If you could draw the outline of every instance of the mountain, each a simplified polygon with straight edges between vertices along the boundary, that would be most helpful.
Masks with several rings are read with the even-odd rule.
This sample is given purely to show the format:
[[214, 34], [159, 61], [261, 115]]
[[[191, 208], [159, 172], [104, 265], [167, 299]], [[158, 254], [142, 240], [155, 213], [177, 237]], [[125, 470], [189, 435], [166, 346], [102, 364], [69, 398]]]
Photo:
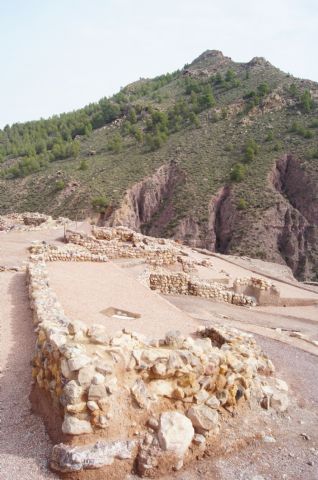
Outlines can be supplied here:
[[151, 79], [142, 79], [125, 87], [117, 94], [82, 109], [43, 120], [7, 126], [0, 132], [0, 214], [15, 211], [36, 211], [75, 218], [98, 215], [100, 223], [114, 225], [121, 223], [149, 234], [176, 238], [194, 246], [204, 247], [217, 252], [244, 255], [288, 264], [298, 279], [318, 280], [318, 84], [309, 80], [301, 80], [279, 70], [263, 58], [257, 57], [246, 63], [236, 63], [218, 51], [208, 50], [180, 70]]

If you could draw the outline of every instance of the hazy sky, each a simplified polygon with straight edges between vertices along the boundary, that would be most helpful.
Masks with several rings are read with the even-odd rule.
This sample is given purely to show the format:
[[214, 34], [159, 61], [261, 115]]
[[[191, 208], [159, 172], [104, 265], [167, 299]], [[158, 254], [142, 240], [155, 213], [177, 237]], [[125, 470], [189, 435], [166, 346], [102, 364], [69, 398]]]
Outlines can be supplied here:
[[0, 0], [0, 55], [1, 63], [0, 86], [0, 127], [11, 123], [44, 117], [81, 107], [104, 96], [112, 95], [122, 86], [141, 77], [151, 77], [180, 68], [208, 49], [217, 49], [237, 61], [248, 61], [255, 56], [263, 56], [281, 69], [294, 75], [318, 81], [317, 40], [318, 14], [318, 0], [85, 0]]

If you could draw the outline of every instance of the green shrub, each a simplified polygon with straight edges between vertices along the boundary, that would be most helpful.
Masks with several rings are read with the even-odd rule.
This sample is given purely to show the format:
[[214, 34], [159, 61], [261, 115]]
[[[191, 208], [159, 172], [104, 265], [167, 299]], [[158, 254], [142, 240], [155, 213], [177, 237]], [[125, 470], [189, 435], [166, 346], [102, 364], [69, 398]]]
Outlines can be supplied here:
[[86, 160], [84, 159], [82, 159], [79, 166], [79, 170], [84, 171], [88, 169], [88, 164]]
[[246, 200], [244, 198], [240, 198], [237, 205], [237, 209], [240, 210], [246, 210], [247, 206], [248, 206]]
[[244, 161], [247, 163], [249, 163], [253, 161], [259, 150], [259, 149], [258, 145], [254, 139], [250, 139], [246, 144], [244, 150]]
[[55, 189], [56, 191], [60, 191], [64, 189], [65, 187], [65, 181], [62, 179], [55, 181]]
[[302, 95], [301, 94], [300, 101], [301, 105], [304, 112], [308, 113], [312, 110], [313, 106], [313, 101], [311, 95], [311, 93], [306, 89]]
[[246, 168], [243, 164], [239, 163], [236, 163], [232, 168], [230, 174], [230, 179], [235, 182], [239, 182], [243, 180], [245, 178], [246, 172]]
[[103, 196], [97, 196], [99, 197], [94, 197], [91, 202], [93, 208], [96, 212], [100, 213], [104, 213], [108, 206], [109, 206], [109, 202], [107, 198]]
[[272, 130], [269, 130], [269, 131], [266, 136], [265, 139], [266, 142], [269, 142], [274, 140], [274, 134]]
[[117, 133], [109, 140], [108, 145], [108, 149], [113, 152], [115, 153], [119, 153], [122, 149], [122, 139], [119, 133]]

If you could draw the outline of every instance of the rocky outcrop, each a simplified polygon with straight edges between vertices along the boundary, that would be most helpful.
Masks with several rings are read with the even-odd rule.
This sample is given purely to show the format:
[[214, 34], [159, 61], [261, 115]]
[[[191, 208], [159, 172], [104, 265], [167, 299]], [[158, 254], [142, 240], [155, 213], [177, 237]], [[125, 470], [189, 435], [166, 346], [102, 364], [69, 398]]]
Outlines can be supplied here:
[[181, 240], [190, 246], [206, 248], [212, 251], [223, 253], [227, 253], [230, 248], [233, 231], [237, 217], [237, 211], [232, 202], [232, 193], [230, 187], [226, 185], [220, 189], [211, 199], [208, 206], [208, 220], [207, 227], [199, 225], [198, 221], [190, 216], [181, 220], [175, 230], [174, 238]]
[[153, 234], [158, 234], [169, 222], [174, 217], [173, 202], [174, 191], [183, 178], [183, 173], [175, 162], [171, 162], [160, 167], [153, 175], [134, 185], [127, 191], [121, 205], [111, 216], [107, 221], [107, 225], [112, 226], [122, 225], [133, 229], [137, 231], [142, 231]]
[[277, 161], [275, 166], [271, 175], [271, 181], [273, 186], [279, 197], [275, 208], [270, 210], [276, 210], [275, 215], [278, 224], [275, 228], [277, 245], [276, 250], [281, 258], [292, 270], [295, 276], [300, 279], [304, 279], [311, 276], [313, 272], [317, 267], [318, 255], [315, 259], [315, 252], [317, 255], [318, 229], [318, 204], [317, 187], [303, 168], [299, 160], [291, 155], [285, 155]]

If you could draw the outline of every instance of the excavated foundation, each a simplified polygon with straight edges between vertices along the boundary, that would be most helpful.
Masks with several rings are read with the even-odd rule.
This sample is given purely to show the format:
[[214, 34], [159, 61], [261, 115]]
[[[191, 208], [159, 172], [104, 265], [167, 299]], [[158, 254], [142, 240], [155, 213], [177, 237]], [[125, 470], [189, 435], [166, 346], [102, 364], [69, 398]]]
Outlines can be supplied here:
[[[287, 394], [267, 385], [272, 382], [274, 368], [271, 362], [261, 351], [252, 336], [218, 326], [200, 329], [188, 337], [177, 331], [169, 331], [161, 338], [153, 338], [125, 329], [114, 335], [109, 334], [107, 327], [99, 324], [90, 325], [67, 318], [51, 286], [45, 262], [63, 258], [74, 261], [108, 261], [106, 257], [86, 250], [84, 246], [69, 245], [59, 251], [58, 247], [32, 247], [28, 273], [29, 292], [37, 338], [32, 374], [34, 381], [32, 394], [33, 404], [43, 416], [51, 432], [55, 445], [52, 452], [51, 467], [68, 478], [124, 478], [124, 474], [133, 470], [142, 476], [154, 477], [175, 469], [202, 455], [209, 444], [217, 441], [222, 425], [221, 411], [237, 411], [244, 415], [246, 402], [261, 402], [264, 407], [285, 411], [288, 404]], [[117, 230], [96, 230], [96, 235], [118, 235]], [[120, 229], [119, 234], [127, 238], [134, 234], [130, 230]]]

